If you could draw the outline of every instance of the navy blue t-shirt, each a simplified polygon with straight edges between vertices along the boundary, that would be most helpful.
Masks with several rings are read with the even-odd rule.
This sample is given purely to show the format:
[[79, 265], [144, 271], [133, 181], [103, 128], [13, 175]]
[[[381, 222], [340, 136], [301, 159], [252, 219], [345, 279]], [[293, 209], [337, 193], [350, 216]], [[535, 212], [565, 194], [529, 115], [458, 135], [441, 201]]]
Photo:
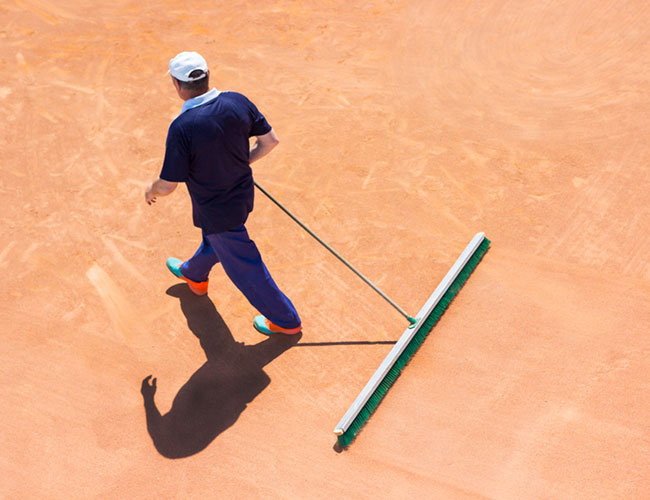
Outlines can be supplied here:
[[243, 95], [235, 92], [222, 92], [214, 99], [183, 112], [170, 124], [166, 144], [166, 151], [160, 178], [172, 182], [186, 182], [192, 202], [194, 224], [208, 234], [223, 232], [243, 224], [253, 208], [254, 188], [252, 173], [249, 162], [249, 137], [267, 134], [272, 128], [252, 102]]

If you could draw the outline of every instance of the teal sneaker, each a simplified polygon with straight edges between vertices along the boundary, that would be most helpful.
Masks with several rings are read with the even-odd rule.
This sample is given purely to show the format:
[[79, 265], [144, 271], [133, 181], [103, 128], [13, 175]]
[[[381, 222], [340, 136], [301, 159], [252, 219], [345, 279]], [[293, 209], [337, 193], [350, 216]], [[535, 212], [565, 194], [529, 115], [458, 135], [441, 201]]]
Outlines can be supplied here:
[[183, 277], [180, 269], [180, 265], [184, 262], [177, 258], [172, 257], [168, 258], [166, 264], [169, 270], [176, 276], [182, 279]]
[[197, 282], [190, 280], [183, 275], [180, 268], [183, 263], [180, 259], [171, 257], [167, 259], [166, 264], [169, 270], [177, 277], [187, 282], [188, 285], [191, 291], [197, 295], [204, 295], [208, 293], [208, 288], [209, 280], [201, 282]]
[[287, 329], [277, 326], [263, 316], [263, 315], [259, 315], [254, 318], [253, 325], [256, 330], [261, 333], [267, 335], [281, 334], [290, 335], [295, 335], [301, 332], [301, 325], [296, 328], [291, 329]]

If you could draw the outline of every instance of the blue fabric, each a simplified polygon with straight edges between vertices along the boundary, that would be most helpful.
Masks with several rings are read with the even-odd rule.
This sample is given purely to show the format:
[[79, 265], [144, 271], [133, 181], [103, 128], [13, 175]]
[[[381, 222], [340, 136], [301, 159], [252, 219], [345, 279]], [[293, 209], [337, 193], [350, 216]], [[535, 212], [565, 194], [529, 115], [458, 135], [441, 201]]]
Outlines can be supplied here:
[[263, 135], [271, 131], [271, 126], [251, 101], [241, 94], [234, 92], [219, 92], [215, 89], [184, 104], [183, 111], [170, 125], [167, 137], [165, 156], [160, 177], [171, 182], [186, 182], [192, 203], [194, 225], [201, 228], [206, 234], [217, 233], [231, 229], [244, 223], [253, 207], [254, 197], [254, 187], [252, 173], [249, 163], [250, 137]]
[[214, 234], [203, 234], [203, 240], [195, 255], [181, 265], [181, 270], [184, 276], [193, 281], [207, 281], [211, 269], [216, 263], [221, 262], [223, 269], [234, 284], [245, 296], [253, 307], [273, 323], [283, 328], [292, 329], [300, 326], [301, 321], [295, 308], [291, 302], [280, 290], [270, 275], [255, 244], [250, 238], [243, 224], [231, 230]]
[[199, 96], [186, 100], [183, 104], [182, 108], [181, 113], [198, 106], [206, 103], [214, 99], [219, 96], [220, 92], [215, 88]]

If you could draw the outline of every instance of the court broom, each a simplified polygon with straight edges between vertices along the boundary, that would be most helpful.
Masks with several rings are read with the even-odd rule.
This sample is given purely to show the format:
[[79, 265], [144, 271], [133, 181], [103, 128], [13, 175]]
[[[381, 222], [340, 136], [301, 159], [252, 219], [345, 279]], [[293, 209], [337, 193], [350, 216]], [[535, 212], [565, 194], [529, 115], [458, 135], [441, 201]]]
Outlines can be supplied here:
[[408, 314], [337, 252], [320, 238], [261, 186], [255, 180], [255, 186], [299, 225], [374, 290], [408, 320], [409, 325], [337, 425], [334, 430], [339, 447], [344, 448], [350, 444], [370, 417], [407, 363], [417, 350], [469, 277], [489, 248], [490, 242], [483, 233], [477, 233], [472, 239], [427, 301], [414, 318]]

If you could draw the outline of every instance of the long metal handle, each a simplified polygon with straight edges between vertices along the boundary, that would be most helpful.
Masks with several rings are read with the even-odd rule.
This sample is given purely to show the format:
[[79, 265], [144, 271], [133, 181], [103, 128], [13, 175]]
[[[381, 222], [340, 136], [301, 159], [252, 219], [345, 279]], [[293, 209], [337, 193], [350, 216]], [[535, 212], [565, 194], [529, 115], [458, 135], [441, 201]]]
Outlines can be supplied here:
[[416, 320], [410, 316], [398, 305], [392, 300], [373, 283], [360, 272], [336, 251], [318, 236], [309, 228], [286, 208], [266, 190], [255, 181], [254, 182], [255, 186], [290, 217], [309, 234], [328, 250], [367, 284], [376, 292], [399, 312], [403, 316], [408, 320], [410, 324], [415, 324]]

